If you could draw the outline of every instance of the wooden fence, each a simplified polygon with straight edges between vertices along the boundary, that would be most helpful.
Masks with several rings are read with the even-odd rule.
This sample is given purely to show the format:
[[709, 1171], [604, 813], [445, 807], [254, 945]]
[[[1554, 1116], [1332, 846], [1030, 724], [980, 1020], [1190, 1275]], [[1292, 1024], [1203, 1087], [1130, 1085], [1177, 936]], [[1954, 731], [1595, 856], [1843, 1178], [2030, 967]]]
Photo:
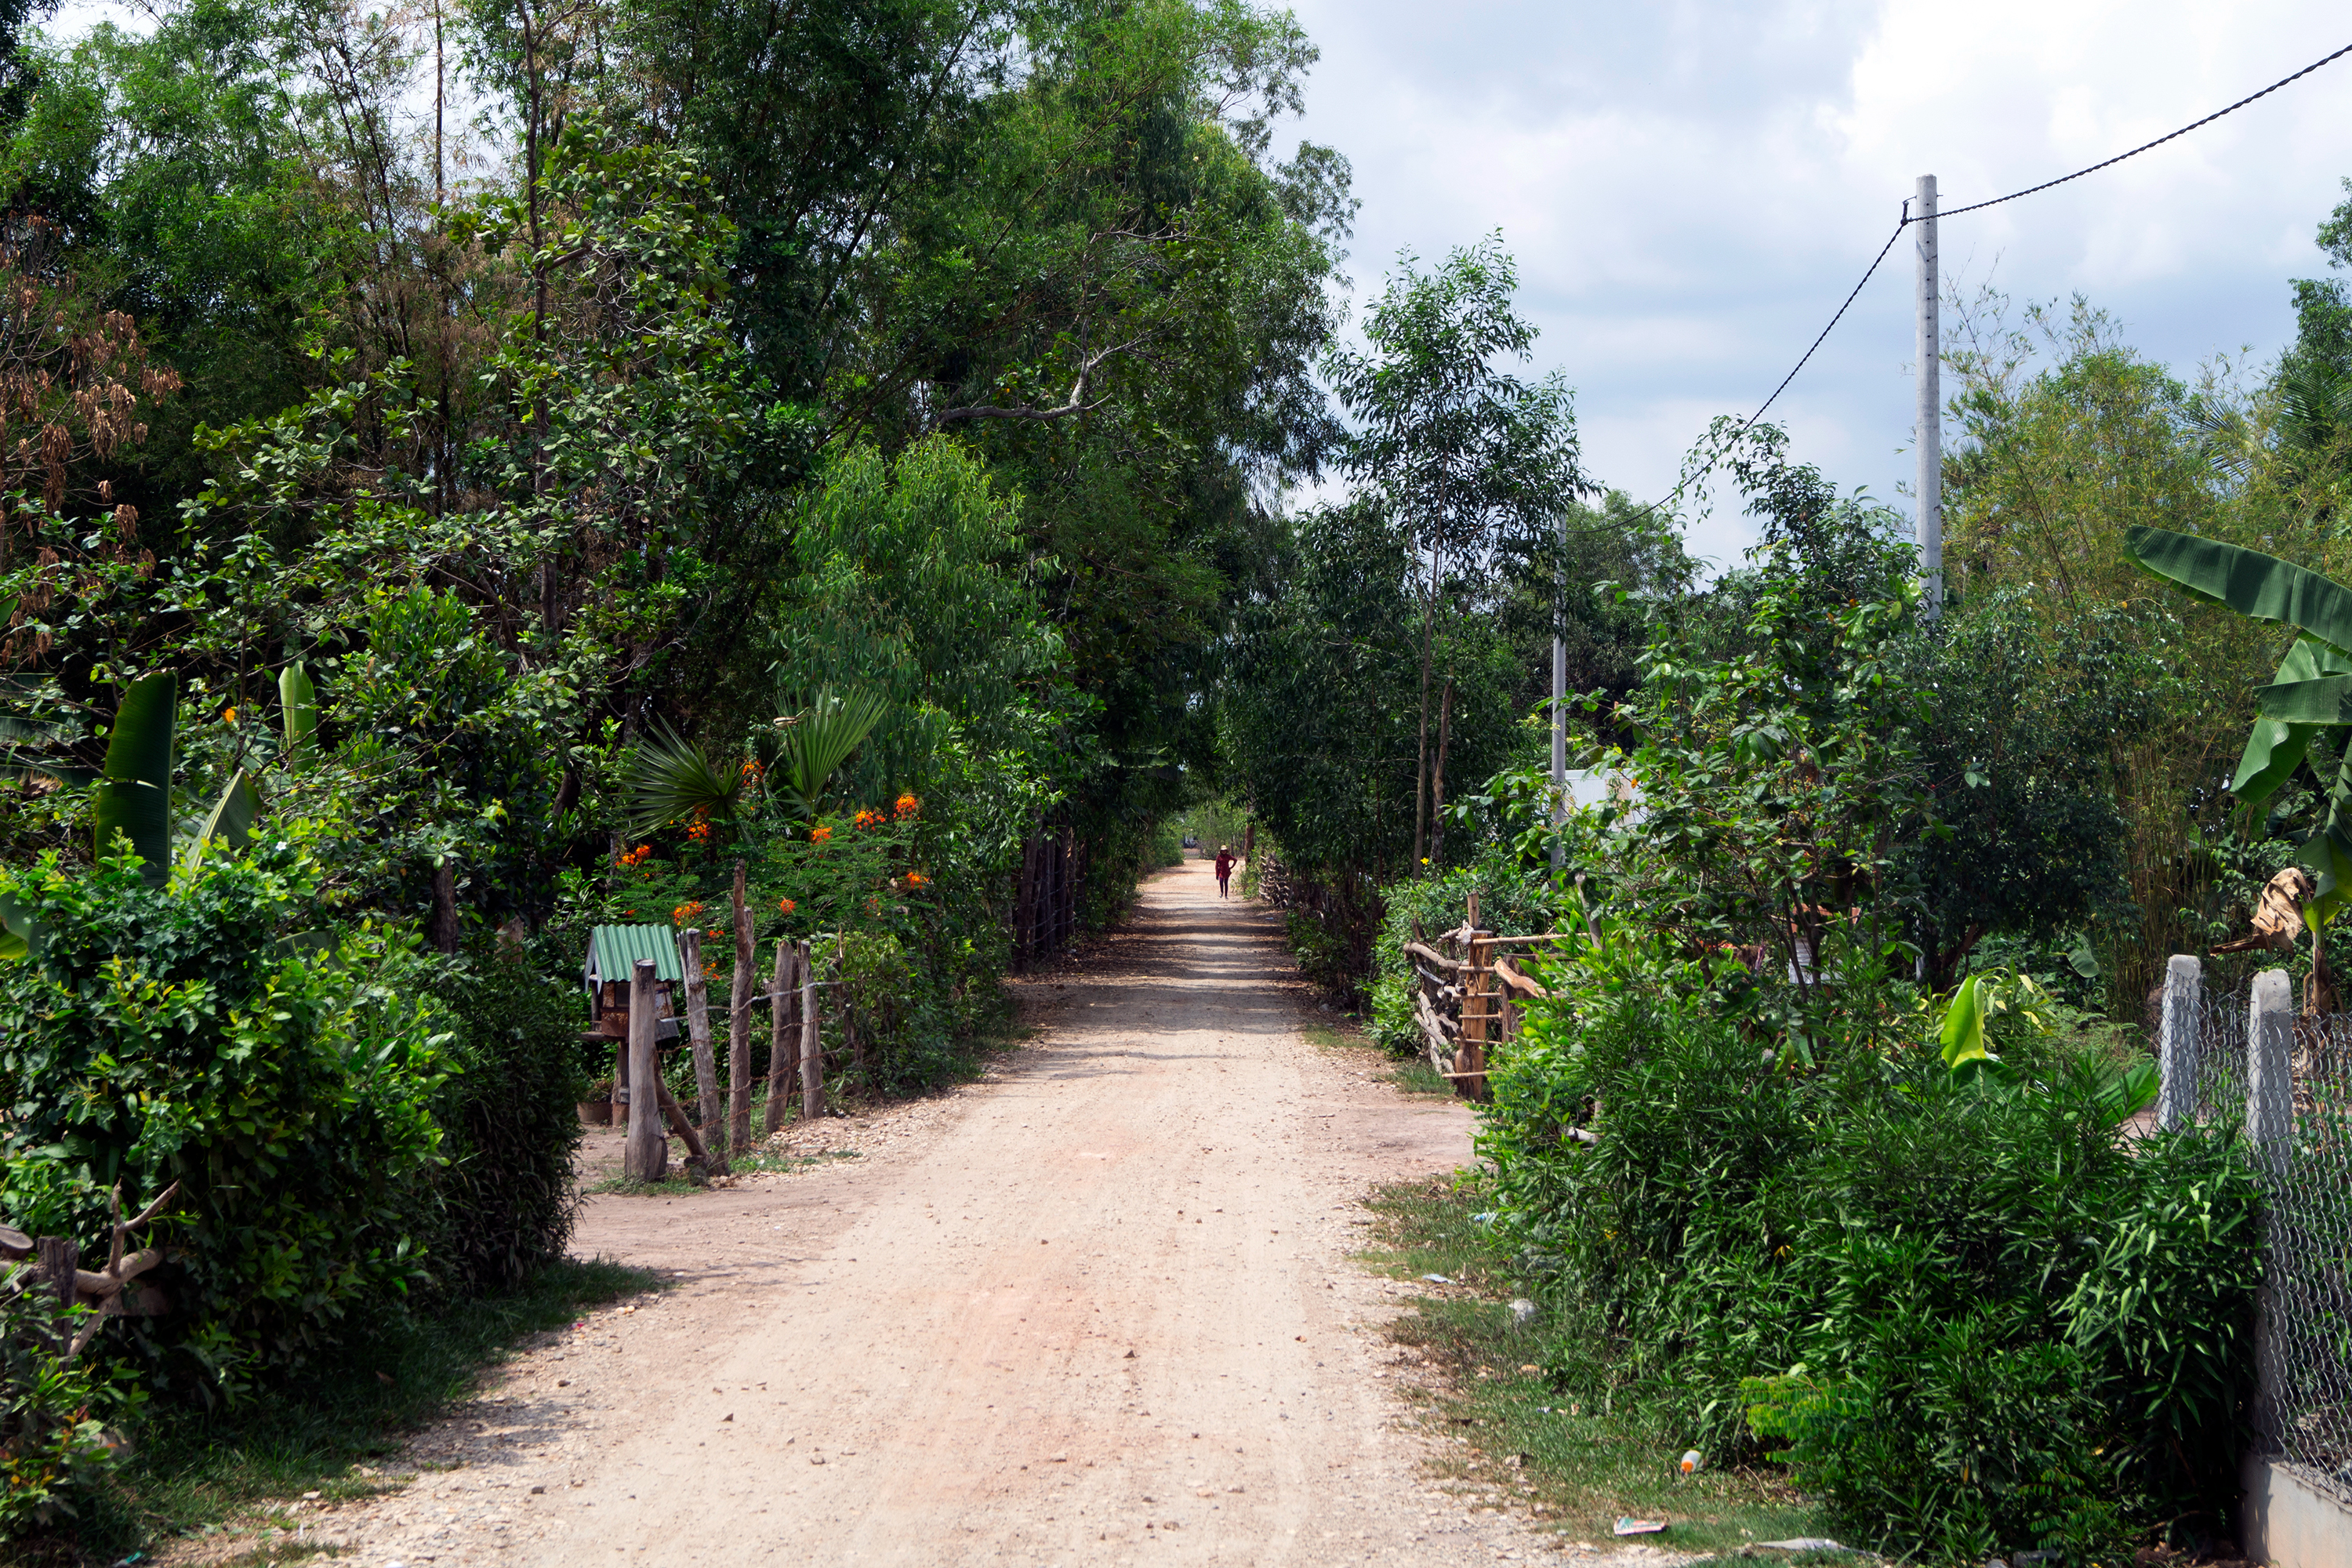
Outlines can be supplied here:
[[1085, 854], [1073, 828], [1066, 826], [1034, 833], [1025, 845], [1013, 918], [1013, 962], [1015, 972], [1024, 972], [1061, 953], [1076, 932], [1079, 920], [1079, 895], [1083, 885]]
[[1469, 895], [1464, 925], [1431, 938], [1414, 922], [1414, 937], [1403, 949], [1413, 972], [1412, 1002], [1427, 1057], [1435, 1071], [1466, 1098], [1487, 1100], [1488, 1047], [1508, 1041], [1517, 1034], [1525, 1002], [1549, 994], [1515, 960], [1514, 950], [1533, 949], [1559, 940], [1555, 934], [1502, 938], [1479, 925], [1477, 895]]

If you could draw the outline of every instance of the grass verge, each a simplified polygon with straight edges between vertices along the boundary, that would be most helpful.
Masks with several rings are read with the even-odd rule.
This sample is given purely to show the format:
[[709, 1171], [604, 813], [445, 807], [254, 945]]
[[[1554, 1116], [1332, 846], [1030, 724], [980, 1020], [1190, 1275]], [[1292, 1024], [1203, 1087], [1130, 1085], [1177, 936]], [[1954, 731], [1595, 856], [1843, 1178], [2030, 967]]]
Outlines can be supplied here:
[[1401, 1347], [1400, 1394], [1431, 1427], [1455, 1438], [1444, 1463], [1466, 1505], [1527, 1515], [1571, 1540], [1617, 1546], [1612, 1528], [1620, 1517], [1665, 1521], [1666, 1530], [1637, 1541], [1675, 1552], [1736, 1552], [1744, 1544], [1824, 1534], [1808, 1504], [1768, 1470], [1738, 1469], [1680, 1476], [1678, 1459], [1687, 1446], [1647, 1413], [1605, 1394], [1599, 1408], [1559, 1392], [1538, 1366], [1551, 1341], [1540, 1319], [1519, 1322], [1509, 1303], [1523, 1295], [1473, 1217], [1493, 1205], [1491, 1193], [1476, 1182], [1444, 1180], [1386, 1186], [1370, 1202], [1370, 1267], [1400, 1279], [1444, 1276], [1390, 1326], [1390, 1338]]
[[320, 1369], [295, 1388], [256, 1393], [226, 1410], [210, 1413], [152, 1409], [136, 1435], [133, 1453], [77, 1521], [47, 1535], [0, 1545], [0, 1563], [12, 1568], [80, 1568], [154, 1553], [166, 1542], [191, 1536], [257, 1537], [251, 1552], [228, 1552], [208, 1562], [290, 1561], [317, 1548], [269, 1537], [268, 1505], [315, 1491], [325, 1502], [354, 1499], [385, 1489], [360, 1469], [395, 1452], [402, 1436], [468, 1394], [479, 1372], [525, 1336], [563, 1329], [587, 1308], [665, 1286], [660, 1276], [605, 1260], [567, 1260], [543, 1268], [516, 1293], [459, 1303], [436, 1316], [413, 1315], [361, 1336], [341, 1362]]

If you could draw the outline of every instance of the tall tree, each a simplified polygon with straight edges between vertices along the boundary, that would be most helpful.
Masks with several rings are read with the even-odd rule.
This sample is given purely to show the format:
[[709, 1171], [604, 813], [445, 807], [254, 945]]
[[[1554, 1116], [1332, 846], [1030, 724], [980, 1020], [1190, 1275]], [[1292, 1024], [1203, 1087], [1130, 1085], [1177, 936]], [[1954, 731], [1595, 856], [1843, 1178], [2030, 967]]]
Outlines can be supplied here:
[[1528, 360], [1537, 330], [1512, 310], [1517, 265], [1496, 236], [1455, 252], [1429, 275], [1407, 253], [1364, 321], [1369, 353], [1334, 352], [1326, 367], [1339, 400], [1358, 426], [1347, 445], [1341, 466], [1374, 506], [1397, 521], [1423, 564], [1413, 865], [1421, 868], [1442, 755], [1433, 769], [1430, 728], [1436, 630], [1445, 564], [1474, 567], [1491, 563], [1507, 540], [1549, 536], [1575, 499], [1585, 489], [1569, 389], [1559, 373], [1527, 383], [1496, 367], [1497, 359]]

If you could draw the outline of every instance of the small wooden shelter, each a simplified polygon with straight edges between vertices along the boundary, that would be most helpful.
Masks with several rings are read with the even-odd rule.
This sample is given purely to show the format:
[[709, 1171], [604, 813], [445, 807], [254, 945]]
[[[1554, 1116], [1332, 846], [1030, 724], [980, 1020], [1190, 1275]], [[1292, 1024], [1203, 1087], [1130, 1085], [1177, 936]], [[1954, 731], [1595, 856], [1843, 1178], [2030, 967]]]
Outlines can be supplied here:
[[616, 1108], [628, 1103], [627, 1039], [630, 1018], [631, 978], [635, 962], [650, 958], [656, 968], [656, 1042], [674, 1042], [679, 1035], [676, 1003], [686, 975], [673, 928], [662, 924], [598, 925], [593, 928], [583, 964], [583, 983], [589, 1000], [592, 1026], [583, 1036], [583, 1041], [612, 1041], [615, 1047], [613, 1103]]

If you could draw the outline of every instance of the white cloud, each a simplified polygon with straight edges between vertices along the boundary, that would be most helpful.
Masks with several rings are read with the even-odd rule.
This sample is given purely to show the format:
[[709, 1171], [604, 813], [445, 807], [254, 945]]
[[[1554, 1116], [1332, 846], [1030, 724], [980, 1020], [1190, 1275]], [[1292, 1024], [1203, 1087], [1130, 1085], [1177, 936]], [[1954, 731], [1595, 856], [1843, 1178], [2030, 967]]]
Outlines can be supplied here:
[[[1457, 5], [1441, 9], [1387, 0], [1304, 0], [1295, 7], [1324, 57], [1310, 84], [1305, 133], [1349, 155], [1364, 205], [1353, 247], [1360, 300], [1404, 246], [1431, 259], [1499, 226], [1522, 266], [1522, 305], [1545, 330], [1534, 369], [1564, 368], [1575, 385], [1591, 471], [1647, 499], [1670, 489], [1685, 450], [1714, 413], [1748, 414], [1795, 362], [1890, 232], [1918, 173], [1936, 172], [1947, 210], [2052, 178], [2179, 127], [2352, 40], [2337, 11], [2302, 0], [2231, 5], [1985, 0], [1961, 10], [1946, 4]], [[2022, 300], [2084, 294], [2116, 315], [2137, 347], [2188, 374], [2206, 356], [2248, 344], [2271, 354], [2293, 335], [2286, 279], [2325, 268], [2311, 237], [2352, 171], [2352, 57], [2211, 126], [2088, 179], [1941, 226], [1947, 278], [1997, 281]], [[1800, 452], [1839, 481], [1892, 498], [1911, 473], [1911, 247], [1901, 244], [1780, 405]], [[1721, 516], [1694, 529], [1694, 546], [1722, 559], [1747, 536], [1744, 521]]]

